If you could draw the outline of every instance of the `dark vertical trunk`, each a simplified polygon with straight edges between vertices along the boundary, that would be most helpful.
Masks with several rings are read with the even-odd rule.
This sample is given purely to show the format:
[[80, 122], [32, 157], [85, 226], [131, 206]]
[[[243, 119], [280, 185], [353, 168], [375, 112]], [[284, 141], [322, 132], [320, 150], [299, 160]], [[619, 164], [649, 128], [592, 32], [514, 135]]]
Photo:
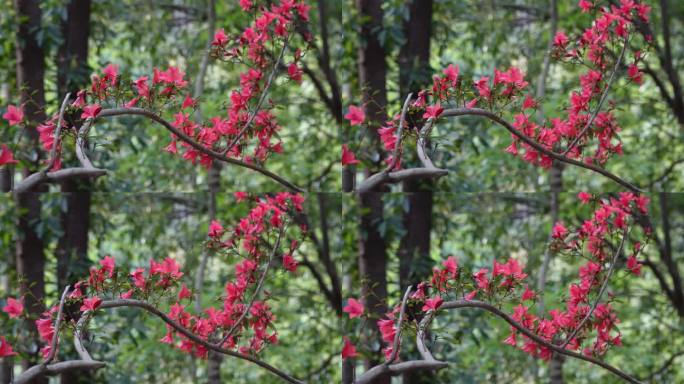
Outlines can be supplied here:
[[[214, 163], [208, 172], [208, 184], [210, 196], [209, 207], [209, 215], [212, 220], [216, 218], [217, 214], [217, 196], [220, 191], [220, 177], [221, 167], [220, 163]], [[209, 384], [218, 384], [222, 383], [220, 374], [223, 355], [209, 351], [207, 365], [207, 379]], [[206, 267], [207, 255], [204, 255], [203, 260], [204, 268]], [[199, 291], [203, 288], [199, 285], [196, 289]], [[198, 299], [198, 305], [202, 305]]]
[[[365, 306], [375, 319], [382, 317], [388, 311], [386, 302], [387, 296], [387, 254], [385, 240], [378, 228], [383, 219], [383, 192], [368, 192], [360, 195], [360, 204], [364, 212], [361, 217], [361, 233], [359, 267], [362, 284], [362, 294]], [[382, 345], [381, 338], [375, 321], [371, 321], [369, 325], [373, 331], [371, 345]], [[380, 355], [381, 351], [377, 350], [374, 356], [365, 361], [366, 370], [381, 361]]]
[[[403, 183], [403, 190], [406, 194], [408, 210], [404, 212], [403, 221], [406, 232], [401, 241], [398, 253], [400, 260], [400, 271], [399, 282], [402, 293], [410, 283], [423, 279], [430, 269], [426, 262], [429, 257], [432, 220], [433, 195], [432, 190], [433, 183], [429, 181], [418, 182], [409, 180]], [[429, 63], [433, 0], [409, 0], [407, 5], [409, 9], [409, 19], [404, 22], [404, 34], [406, 41], [400, 50], [399, 63], [400, 72], [399, 77], [400, 100], [404, 100], [409, 91], [415, 95], [430, 82], [431, 71]], [[414, 163], [417, 159], [405, 159], [409, 164]]]
[[[379, 138], [375, 130], [385, 123], [387, 102], [386, 79], [387, 66], [385, 50], [378, 37], [383, 25], [382, 0], [357, 0], [356, 3], [360, 19], [364, 21], [361, 26], [361, 41], [358, 53], [359, 75], [360, 84], [363, 91], [363, 104], [371, 126], [368, 134], [373, 147], [381, 154]], [[369, 312], [377, 319], [386, 313], [387, 285], [387, 254], [385, 240], [377, 228], [383, 219], [383, 202], [381, 190], [359, 195], [362, 213], [360, 232], [361, 237], [360, 246], [359, 265], [364, 303]], [[364, 362], [367, 369], [381, 361], [381, 351], [378, 350]], [[370, 321], [372, 331], [373, 345], [381, 345], [380, 334], [375, 321]], [[385, 377], [377, 382], [389, 383], [390, 377]], [[382, 161], [382, 156], [378, 156], [378, 163]]]
[[[551, 211], [552, 223], [559, 221], [560, 215], [560, 194], [563, 189], [562, 175], [563, 173], [563, 165], [555, 161], [549, 173], [550, 188], [551, 192]], [[555, 353], [549, 363], [549, 382], [552, 384], [564, 384], [563, 373], [564, 356]], [[551, 255], [547, 249], [545, 256], [544, 263], [540, 272], [539, 288], [542, 292], [545, 288], [547, 275], [551, 259]], [[543, 294], [540, 298], [540, 315], [543, 315], [544, 309]]]
[[[15, 269], [15, 252], [14, 247], [10, 246], [1, 251], [6, 267], [3, 278], [3, 288], [5, 293], [9, 295], [14, 294], [13, 291], [15, 285], [11, 280], [14, 275], [13, 272]], [[11, 181], [13, 170], [10, 164], [0, 168], [0, 194], [0, 208], [4, 210], [9, 203], [10, 195], [6, 194], [12, 189]], [[3, 358], [0, 364], [0, 384], [7, 384], [11, 382], [13, 369], [13, 359], [11, 356]]]
[[87, 272], [88, 266], [87, 252], [88, 248], [88, 236], [90, 220], [91, 192], [89, 183], [81, 183], [76, 180], [70, 180], [62, 183], [61, 190], [66, 201], [66, 211], [62, 212], [61, 221], [63, 234], [59, 239], [55, 252], [57, 259], [57, 272], [58, 292], [61, 292], [66, 285], [72, 283]]
[[[36, 0], [14, 0], [18, 20], [24, 20], [19, 25], [17, 32], [16, 52], [16, 70], [21, 104], [29, 123], [27, 134], [33, 148], [38, 148], [38, 133], [35, 128], [37, 124], [45, 120], [44, 108], [45, 104], [44, 87], [44, 52], [37, 39], [41, 26], [41, 15], [40, 2]], [[16, 263], [17, 273], [20, 280], [20, 292], [24, 298], [27, 311], [33, 318], [37, 318], [44, 310], [43, 300], [45, 291], [44, 272], [45, 259], [42, 239], [35, 228], [40, 220], [41, 204], [39, 191], [31, 191], [17, 196], [17, 207], [19, 212], [17, 229], [19, 236], [16, 243]], [[29, 351], [28, 358], [24, 363], [25, 368], [39, 361], [39, 342], [37, 330], [33, 321], [29, 320], [25, 324], [33, 336], [35, 347]], [[40, 163], [39, 153], [34, 151], [32, 169], [36, 169]], [[42, 379], [37, 382], [47, 382]], [[25, 176], [29, 174], [27, 169]]]
[[[399, 280], [400, 292], [404, 292], [407, 286], [423, 280], [430, 272], [430, 241], [432, 225], [433, 197], [433, 189], [434, 183], [430, 180], [417, 181], [407, 180], [403, 184], [407, 209], [403, 212], [403, 225], [406, 232], [401, 240], [398, 252], [399, 262]], [[400, 70], [399, 81], [400, 100], [404, 100], [408, 93], [413, 93], [415, 98], [418, 92], [429, 84], [432, 72], [429, 64], [433, 0], [408, 0], [409, 19], [404, 22], [403, 28], [406, 41], [401, 49], [398, 61]], [[404, 384], [433, 381], [434, 377], [432, 373], [421, 373], [409, 372], [401, 376]], [[416, 164], [417, 160], [412, 153], [406, 153], [404, 160], [407, 167]], [[409, 346], [406, 352], [412, 354], [417, 353]]]
[[[57, 262], [57, 284], [59, 293], [68, 284], [72, 283], [87, 271], [89, 264], [87, 255], [92, 189], [92, 182], [88, 180], [67, 180], [61, 184], [62, 197], [66, 200], [65, 209], [61, 213], [61, 223], [62, 235], [59, 239], [55, 251]], [[63, 39], [63, 43], [59, 48], [56, 60], [57, 68], [57, 92], [59, 101], [68, 91], [74, 99], [78, 91], [87, 85], [89, 72], [88, 61], [88, 49], [91, 0], [71, 0], [66, 7], [66, 18], [62, 22], [61, 28]], [[60, 375], [60, 383], [66, 384], [86, 382], [93, 378], [89, 374], [82, 372], [71, 372]]]
[[78, 90], [87, 84], [89, 75], [89, 69], [87, 61], [88, 54], [89, 27], [91, 4], [91, 0], [71, 0], [67, 6], [67, 17], [62, 23], [61, 27], [63, 39], [63, 43], [59, 48], [57, 59], [57, 84], [58, 98], [60, 101], [67, 92], [71, 92], [73, 98]]

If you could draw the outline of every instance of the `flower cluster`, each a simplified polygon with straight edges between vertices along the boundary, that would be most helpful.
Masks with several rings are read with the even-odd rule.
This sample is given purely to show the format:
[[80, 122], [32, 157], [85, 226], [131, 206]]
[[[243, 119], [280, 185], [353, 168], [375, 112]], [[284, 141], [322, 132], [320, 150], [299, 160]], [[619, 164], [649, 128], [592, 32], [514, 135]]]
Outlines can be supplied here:
[[[227, 230], [217, 221], [213, 221], [209, 227], [207, 247], [224, 255], [236, 257], [241, 259], [234, 267], [234, 278], [225, 283], [225, 296], [221, 307], [208, 307], [197, 313], [191, 313], [183, 303], [192, 299], [192, 292], [182, 281], [184, 274], [179, 263], [169, 256], [160, 261], [150, 260], [148, 267], [138, 267], [131, 271], [117, 265], [114, 257], [106, 256], [95, 266], [91, 267], [88, 279], [73, 284], [66, 298], [66, 304], [71, 308], [78, 308], [80, 312], [76, 318], [72, 314], [62, 321], [60, 327], [74, 327], [78, 318], [87, 313], [94, 314], [97, 310], [113, 301], [133, 298], [162, 309], [165, 301], [169, 306], [168, 317], [204, 341], [245, 354], [255, 354], [261, 351], [265, 345], [277, 343], [277, 332], [273, 330], [275, 317], [266, 301], [268, 297], [259, 299], [260, 289], [270, 265], [278, 256], [282, 258], [283, 269], [289, 272], [296, 272], [298, 262], [292, 257], [298, 246], [296, 236], [289, 244], [281, 246], [294, 213], [303, 211], [303, 197], [297, 194], [281, 193], [266, 197], [249, 199], [247, 194], [238, 192], [235, 197], [240, 201], [251, 200], [256, 204], [243, 219], [231, 230]], [[202, 358], [207, 356], [207, 347], [197, 343], [167, 324], [167, 333], [160, 341], [174, 346], [185, 352]], [[49, 356], [52, 338], [56, 331], [55, 326], [59, 302], [45, 311], [35, 323], [40, 337], [46, 346], [42, 350], [43, 356]], [[11, 319], [24, 315], [23, 301], [13, 298], [8, 298], [3, 310]], [[2, 338], [0, 345], [0, 356], [13, 354], [11, 346]]]
[[[451, 64], [439, 75], [434, 75], [432, 87], [420, 92], [410, 106], [402, 135], [416, 135], [424, 125], [441, 117], [446, 105], [451, 104], [469, 109], [479, 107], [498, 115], [512, 108], [518, 112], [514, 113], [511, 125], [519, 133], [512, 135], [512, 142], [505, 151], [521, 158], [526, 162], [546, 168], [552, 165], [552, 157], [523, 141], [519, 136], [524, 135], [544, 148], [590, 164], [604, 165], [612, 154], [622, 154], [622, 145], [617, 135], [620, 128], [611, 110], [601, 111], [609, 85], [618, 70], [622, 54], [610, 54], [627, 44], [636, 22], [648, 21], [649, 7], [631, 0], [622, 0], [620, 4], [603, 7], [596, 6], [589, 0], [580, 5], [584, 11], [596, 11], [598, 15], [589, 28], [585, 29], [574, 44], [564, 32], [560, 31], [553, 38], [553, 56], [558, 59], [565, 59], [582, 64], [589, 68], [579, 77], [580, 89], [570, 93], [566, 118], [548, 118], [540, 123], [534, 121], [533, 116], [538, 103], [528, 91], [528, 83], [523, 72], [518, 67], [511, 67], [504, 71], [495, 68], [492, 76], [484, 76], [473, 81], [472, 87], [466, 86], [460, 77], [459, 67]], [[396, 146], [400, 114], [396, 114], [377, 132], [386, 151], [393, 152]], [[628, 66], [627, 75], [632, 82], [640, 84], [644, 78], [637, 65], [642, 60], [642, 54], [637, 51], [632, 62]], [[363, 124], [364, 117], [357, 106], [350, 106], [349, 112], [345, 117], [354, 125]], [[597, 146], [593, 153], [587, 150], [595, 139]], [[400, 164], [389, 156], [387, 160], [389, 164]]]
[[[598, 206], [590, 219], [586, 220], [580, 228], [571, 232], [561, 223], [554, 224], [551, 247], [557, 251], [566, 252], [579, 258], [589, 258], [588, 262], [579, 267], [579, 283], [570, 284], [564, 310], [554, 309], [548, 311], [548, 316], [538, 316], [530, 311], [537, 295], [524, 281], [528, 277], [518, 259], [510, 258], [504, 264], [494, 259], [492, 268], [481, 268], [471, 274], [460, 268], [455, 257], [449, 256], [439, 267], [435, 267], [429, 281], [422, 282], [416, 286], [407, 303], [407, 308], [420, 308], [424, 316], [436, 313], [448, 297], [459, 298], [465, 301], [481, 300], [499, 307], [506, 305], [513, 309], [511, 317], [520, 325], [547, 342], [561, 346], [573, 351], [581, 349], [585, 355], [599, 356], [605, 354], [609, 347], [621, 344], [620, 334], [616, 327], [619, 321], [609, 301], [604, 301], [599, 290], [607, 283], [616, 264], [616, 249], [609, 247], [609, 241], [617, 239], [622, 245], [634, 214], [647, 214], [648, 198], [630, 193], [621, 193], [615, 197], [600, 199], [582, 191], [578, 196], [585, 204], [594, 201]], [[520, 332], [516, 327], [511, 327], [511, 334], [503, 341], [507, 344], [518, 347], [532, 356], [547, 360], [552, 356], [552, 351], [546, 346], [536, 342]], [[401, 303], [376, 322], [386, 346], [384, 350], [386, 357], [391, 356], [394, 338], [397, 332], [397, 315], [401, 309]], [[633, 251], [627, 260], [627, 270], [636, 275], [641, 271], [637, 256], [643, 246], [637, 242], [632, 245]], [[361, 302], [352, 298], [344, 309], [350, 318], [364, 317], [364, 308]], [[356, 347], [346, 338], [344, 357], [353, 357], [348, 351]], [[416, 324], [409, 322], [401, 324], [408, 328], [415, 328]], [[597, 333], [595, 339], [590, 339], [593, 331]]]
[[[273, 153], [282, 153], [282, 144], [276, 135], [280, 128], [271, 110], [271, 103], [266, 96], [285, 59], [291, 57], [291, 63], [287, 65], [287, 74], [294, 82], [301, 82], [302, 72], [298, 65], [303, 53], [297, 48], [291, 55], [286, 55], [292, 39], [291, 34], [299, 23], [308, 22], [309, 7], [304, 1], [282, 0], [263, 7], [251, 1], [240, 3], [245, 11], [255, 15], [255, 21], [233, 40], [221, 29], [216, 31], [212, 43], [212, 53], [214, 57], [233, 60], [250, 67], [240, 75], [240, 87], [230, 93], [228, 107], [225, 116], [213, 116], [202, 122], [193, 121], [190, 114], [199, 102], [191, 97], [184, 71], [174, 65], [164, 69], [154, 68], [151, 75], [144, 75], [133, 80], [123, 79], [116, 64], [109, 64], [99, 73], [93, 75], [89, 89], [78, 92], [74, 101], [67, 106], [66, 114], [75, 118], [63, 119], [60, 136], [69, 135], [75, 136], [79, 128], [89, 120], [98, 118], [105, 105], [127, 108], [142, 108], [151, 113], [160, 116], [173, 110], [173, 127], [206, 149], [249, 163], [263, 163]], [[183, 159], [209, 167], [214, 159], [211, 155], [195, 147], [172, 133], [171, 142], [164, 148], [167, 152], [175, 154], [182, 152]], [[43, 150], [50, 151], [54, 144], [59, 114], [57, 113], [37, 127]], [[20, 108], [10, 105], [3, 116], [12, 126], [23, 123], [23, 113]], [[12, 154], [4, 146], [0, 159], [0, 165], [13, 161]], [[58, 147], [53, 169], [60, 169], [61, 141]], [[266, 72], [271, 67], [271, 74]]]

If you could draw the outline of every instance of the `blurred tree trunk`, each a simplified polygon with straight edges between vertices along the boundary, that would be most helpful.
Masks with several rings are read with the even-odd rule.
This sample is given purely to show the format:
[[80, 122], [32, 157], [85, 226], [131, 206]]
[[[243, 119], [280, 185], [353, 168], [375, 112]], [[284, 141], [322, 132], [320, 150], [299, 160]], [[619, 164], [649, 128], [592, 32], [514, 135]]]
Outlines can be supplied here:
[[[88, 266], [87, 255], [92, 182], [86, 180], [68, 180], [61, 184], [61, 190], [66, 200], [66, 208], [61, 214], [62, 235], [59, 240], [55, 251], [57, 258], [57, 274], [58, 292], [86, 271]], [[91, 0], [71, 0], [67, 6], [66, 19], [61, 22], [63, 42], [59, 49], [57, 60], [57, 90], [59, 101], [68, 91], [74, 99], [78, 90], [87, 86], [89, 25]]]
[[[400, 242], [398, 253], [400, 266], [399, 275], [400, 292], [404, 292], [407, 286], [423, 280], [430, 273], [430, 239], [432, 226], [433, 196], [433, 189], [434, 183], [430, 180], [417, 181], [413, 180], [403, 181], [404, 198], [406, 202], [402, 220], [405, 232]], [[413, 93], [413, 98], [417, 97], [418, 92], [429, 84], [431, 76], [430, 59], [430, 44], [432, 28], [433, 0], [407, 0], [409, 18], [403, 24], [405, 43], [401, 48], [398, 60], [400, 71], [399, 78], [400, 100], [404, 100], [409, 93]], [[410, 372], [402, 375], [402, 383], [407, 384], [422, 381], [428, 381], [434, 376], [427, 372], [418, 373]], [[410, 165], [415, 164], [417, 160], [412, 153], [406, 153], [404, 161]]]
[[[385, 50], [378, 37], [382, 29], [383, 15], [382, 0], [357, 0], [356, 4], [362, 24], [360, 34], [361, 41], [358, 53], [359, 76], [366, 115], [370, 121], [369, 139], [378, 153], [376, 166], [381, 164], [380, 145], [376, 129], [385, 123], [387, 99], [386, 82], [387, 67]], [[373, 191], [359, 195], [360, 208], [362, 213], [360, 225], [359, 267], [361, 279], [364, 305], [374, 318], [380, 318], [386, 313], [387, 285], [387, 254], [385, 240], [378, 228], [383, 219], [383, 206], [382, 191]], [[364, 361], [366, 369], [382, 361], [381, 350], [377, 349], [372, 356]], [[375, 321], [371, 321], [372, 339], [370, 344], [381, 346], [380, 333]], [[383, 377], [377, 383], [389, 383], [390, 377]]]
[[[61, 212], [60, 218], [62, 233], [58, 241], [55, 253], [57, 260], [57, 278], [58, 292], [62, 291], [66, 285], [72, 283], [85, 273], [88, 268], [88, 238], [90, 226], [90, 215], [92, 191], [92, 183], [89, 179], [82, 180], [68, 180], [60, 184], [62, 196], [66, 201], [65, 207]], [[56, 60], [57, 68], [57, 87], [58, 101], [62, 99], [67, 92], [71, 93], [71, 98], [75, 99], [77, 92], [87, 86], [89, 69], [88, 64], [88, 49], [91, 0], [71, 0], [66, 7], [66, 19], [62, 20], [61, 28], [63, 41], [59, 48]], [[92, 377], [88, 372], [66, 372], [59, 377], [62, 384], [67, 384], [92, 381]], [[68, 161], [74, 159], [64, 159]]]
[[[10, 295], [14, 294], [13, 290], [15, 285], [12, 280], [14, 276], [15, 266], [15, 248], [10, 244], [10, 246], [2, 250], [2, 254], [5, 264], [4, 276], [2, 276], [2, 283], [5, 294]], [[0, 192], [4, 194], [0, 198], [0, 207], [5, 210], [11, 195], [7, 194], [12, 188], [13, 167], [10, 165], [6, 165], [0, 168]], [[10, 383], [12, 379], [13, 363], [14, 358], [10, 356], [2, 359], [0, 366], [0, 383], [5, 384]]]
[[[40, 166], [40, 155], [36, 125], [45, 120], [44, 108], [45, 104], [44, 79], [45, 66], [43, 49], [37, 38], [41, 28], [41, 17], [40, 0], [15, 0], [14, 4], [18, 20], [21, 20], [17, 32], [15, 45], [17, 81], [20, 97], [19, 101], [23, 108], [28, 121], [27, 134], [31, 145], [36, 150], [32, 152], [32, 165], [23, 173], [26, 178]], [[44, 310], [43, 300], [45, 295], [44, 266], [45, 262], [43, 241], [38, 231], [41, 210], [40, 193], [35, 189], [17, 196], [18, 219], [17, 230], [19, 236], [16, 243], [16, 262], [17, 274], [20, 281], [20, 289], [27, 311], [33, 319], [38, 318]], [[26, 326], [31, 333], [33, 340], [28, 351], [28, 359], [23, 362], [24, 368], [37, 363], [40, 358], [39, 348], [40, 342], [34, 320], [26, 320]], [[43, 378], [35, 382], [48, 382]]]
[[[408, 180], [403, 183], [407, 209], [404, 213], [403, 218], [405, 233], [401, 240], [399, 251], [400, 265], [399, 285], [402, 293], [409, 284], [423, 279], [430, 269], [419, 268], [423, 265], [428, 265], [424, 261], [429, 258], [430, 244], [430, 235], [432, 224], [433, 193], [432, 188], [434, 184], [432, 181], [422, 181]], [[404, 100], [408, 93], [413, 93], [415, 97], [419, 91], [429, 84], [431, 72], [429, 61], [430, 57], [430, 44], [432, 17], [432, 0], [408, 0], [409, 18], [404, 24], [404, 34], [406, 41], [401, 49], [399, 58], [400, 78], [400, 100]], [[415, 158], [410, 157], [406, 160], [410, 163], [416, 162]], [[404, 156], [412, 156], [408, 153]]]

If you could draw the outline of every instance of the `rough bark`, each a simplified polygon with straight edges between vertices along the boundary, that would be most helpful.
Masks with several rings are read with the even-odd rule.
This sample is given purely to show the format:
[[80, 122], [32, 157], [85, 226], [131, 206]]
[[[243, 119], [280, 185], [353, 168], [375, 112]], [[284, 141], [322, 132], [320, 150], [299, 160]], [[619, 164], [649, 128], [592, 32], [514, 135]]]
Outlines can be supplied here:
[[[57, 291], [61, 292], [66, 285], [72, 283], [87, 271], [89, 262], [87, 257], [88, 247], [88, 237], [90, 226], [90, 215], [92, 191], [92, 182], [88, 179], [78, 180], [72, 179], [61, 183], [60, 188], [66, 204], [60, 218], [62, 233], [58, 241], [55, 253], [57, 260]], [[88, 47], [91, 5], [91, 0], [71, 0], [66, 6], [66, 18], [62, 20], [61, 28], [63, 41], [59, 48], [56, 59], [57, 69], [57, 94], [61, 97], [68, 92], [75, 98], [78, 91], [87, 85], [89, 72], [88, 61]], [[93, 378], [89, 372], [78, 372], [68, 371], [60, 374], [60, 384], [67, 384], [87, 382]]]
[[57, 90], [60, 98], [68, 92], [72, 92], [72, 97], [76, 97], [76, 92], [87, 84], [89, 73], [89, 69], [87, 61], [88, 57], [88, 42], [90, 29], [89, 26], [91, 6], [91, 0], [71, 0], [67, 6], [66, 19], [62, 21], [61, 30], [62, 30], [63, 42], [58, 51], [57, 60]]
[[[385, 122], [387, 101], [386, 80], [387, 67], [385, 51], [377, 35], [382, 31], [383, 13], [381, 0], [357, 0], [356, 3], [360, 18], [363, 22], [360, 31], [361, 42], [358, 53], [359, 77], [366, 115], [372, 124], [368, 133], [370, 141], [377, 152], [381, 154], [379, 138], [375, 130]], [[381, 190], [359, 194], [360, 207], [362, 212], [360, 227], [361, 237], [359, 249], [359, 268], [362, 281], [362, 294], [366, 308], [376, 317], [383, 316], [386, 311], [387, 287], [387, 254], [385, 240], [377, 228], [383, 219], [383, 202]], [[364, 361], [367, 370], [381, 361], [381, 351], [377, 349], [373, 355]], [[370, 322], [374, 345], [382, 345], [379, 331], [374, 321]], [[391, 377], [387, 376], [380, 379], [378, 383], [389, 383]], [[378, 155], [378, 164], [382, 159]]]
[[[434, 182], [430, 179], [424, 180], [405, 180], [402, 186], [407, 209], [403, 213], [403, 225], [406, 232], [400, 242], [398, 253], [400, 266], [399, 275], [400, 292], [404, 291], [409, 285], [422, 280], [429, 274], [430, 241], [432, 225], [433, 197]], [[432, 71], [430, 67], [430, 53], [432, 26], [432, 0], [408, 0], [406, 5], [409, 9], [409, 19], [405, 21], [403, 26], [405, 43], [401, 48], [398, 60], [400, 69], [399, 78], [400, 99], [404, 99], [409, 93], [416, 95], [429, 84]], [[401, 376], [404, 384], [429, 381], [433, 376], [432, 372], [422, 372], [408, 371]], [[418, 161], [414, 158], [408, 157], [403, 160], [410, 164]]]
[[[45, 104], [44, 79], [45, 64], [44, 59], [44, 52], [36, 37], [41, 28], [41, 15], [40, 0], [15, 0], [14, 3], [18, 20], [25, 20], [19, 24], [16, 37], [16, 71], [20, 100], [28, 122], [27, 135], [33, 149], [38, 147], [38, 133], [35, 128], [38, 123], [45, 120], [44, 108]], [[34, 190], [29, 192], [17, 195], [17, 207], [19, 211], [17, 226], [18, 237], [16, 243], [16, 262], [17, 274], [20, 281], [20, 293], [24, 298], [26, 310], [32, 317], [37, 318], [44, 311], [43, 301], [45, 292], [44, 269], [45, 260], [43, 242], [36, 229], [39, 222], [41, 209], [40, 194]], [[34, 348], [28, 352], [28, 359], [22, 363], [25, 368], [36, 363], [39, 358], [39, 340], [37, 330], [33, 321], [27, 320], [25, 326], [32, 334]], [[35, 170], [39, 166], [40, 160], [39, 152], [35, 151], [32, 157], [33, 163], [31, 168]], [[32, 170], [28, 169], [24, 172], [24, 178], [30, 174]], [[36, 382], [46, 382], [43, 378]]]

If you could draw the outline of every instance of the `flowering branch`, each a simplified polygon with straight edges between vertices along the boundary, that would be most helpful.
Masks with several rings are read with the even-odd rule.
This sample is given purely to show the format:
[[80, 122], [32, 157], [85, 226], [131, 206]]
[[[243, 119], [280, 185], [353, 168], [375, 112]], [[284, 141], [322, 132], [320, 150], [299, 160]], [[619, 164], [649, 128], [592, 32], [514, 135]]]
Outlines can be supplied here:
[[607, 288], [609, 280], [612, 275], [619, 255], [622, 251], [626, 239], [628, 235], [628, 228], [624, 228], [623, 235], [621, 241], [618, 248], [615, 253], [611, 261], [611, 264], [600, 289], [595, 301], [586, 315], [580, 322], [573, 332], [567, 337], [565, 341], [560, 347], [565, 348], [572, 340], [583, 327], [584, 325], [589, 319], [595, 310]]
[[67, 285], [64, 290], [60, 300], [57, 316], [55, 323], [55, 331], [50, 344], [50, 350], [48, 355], [43, 363], [45, 365], [50, 363], [55, 357], [59, 340], [59, 336], [60, 324], [62, 320], [63, 310], [64, 304], [68, 293], [71, 287]]
[[284, 43], [279, 55], [268, 78], [261, 95], [255, 107], [254, 111], [250, 114], [248, 119], [244, 126], [231, 143], [220, 153], [224, 155], [234, 148], [236, 144], [240, 141], [246, 132], [250, 127], [267, 96], [269, 90], [282, 61], [288, 46], [287, 39]]
[[43, 172], [46, 172], [53, 168], [54, 165], [57, 158], [56, 156], [57, 150], [60, 144], [60, 137], [63, 118], [64, 113], [71, 94], [67, 93], [60, 107], [57, 124], [56, 129], [55, 127], [54, 142], [51, 151], [49, 161]]
[[606, 84], [604, 91], [596, 107], [596, 108], [583, 129], [575, 138], [565, 150], [561, 155], [565, 156], [570, 152], [586, 133], [593, 123], [601, 109], [603, 104], [607, 98], [608, 93], [615, 76], [616, 72], [617, 72], [624, 57], [626, 49], [629, 43], [629, 36], [627, 36], [619, 56], [615, 63], [615, 64], [608, 81]]
[[384, 364], [388, 365], [395, 361], [397, 357], [401, 338], [403, 318], [404, 318], [406, 306], [413, 286], [409, 285], [406, 290], [404, 296], [402, 300], [399, 318], [398, 318], [396, 327], [397, 331], [393, 343], [392, 348], [392, 352], [389, 359]]
[[480, 108], [456, 108], [444, 110], [442, 117], [453, 117], [471, 115], [482, 116], [502, 126], [514, 135], [534, 149], [556, 160], [582, 168], [584, 168], [600, 174], [612, 180], [634, 192], [640, 193], [644, 192], [636, 186], [610, 172], [600, 167], [569, 158], [563, 155], [550, 150], [546, 148], [528, 136], [519, 131], [508, 122], [494, 113]]
[[287, 227], [283, 227], [279, 232], [277, 239], [264, 269], [249, 303], [241, 315], [229, 330], [218, 345], [216, 346], [221, 347], [234, 333], [238, 329], [253, 305], [260, 292], [275, 255], [280, 246], [281, 239]]
[[217, 346], [203, 339], [195, 334], [172, 319], [166, 314], [161, 311], [151, 304], [144, 301], [129, 299], [119, 299], [113, 300], [103, 301], [99, 308], [104, 309], [122, 307], [134, 307], [142, 309], [158, 317], [177, 331], [192, 341], [210, 350], [223, 354], [251, 362], [269, 371], [289, 383], [300, 384], [299, 380], [261, 360], [254, 357]]
[[[495, 306], [478, 300], [457, 300], [443, 303], [438, 310], [445, 310], [465, 308], [477, 308], [491, 313], [501, 318], [533, 341], [559, 354], [586, 361], [603, 368], [630, 383], [636, 384], [640, 383], [637, 379], [617, 368], [603, 361], [561, 347], [545, 340], [515, 320], [510, 316]], [[417, 345], [424, 359], [394, 364], [387, 366], [383, 364], [375, 367], [362, 374], [354, 383], [359, 384], [371, 383], [377, 378], [384, 375], [397, 375], [404, 372], [426, 369], [440, 369], [446, 367], [448, 363], [436, 360], [432, 356], [429, 351], [424, 345], [423, 340], [424, 332], [431, 322], [435, 315], [435, 311], [430, 311], [420, 323], [417, 339]]]
[[303, 190], [289, 181], [274, 173], [254, 164], [244, 162], [224, 155], [211, 149], [207, 148], [184, 133], [176, 128], [172, 124], [153, 112], [145, 109], [132, 107], [130, 108], [121, 108], [103, 109], [97, 117], [109, 117], [125, 115], [139, 115], [150, 119], [162, 125], [181, 140], [200, 152], [205, 154], [217, 160], [247, 168], [255, 171], [274, 180], [292, 191], [302, 192]]

